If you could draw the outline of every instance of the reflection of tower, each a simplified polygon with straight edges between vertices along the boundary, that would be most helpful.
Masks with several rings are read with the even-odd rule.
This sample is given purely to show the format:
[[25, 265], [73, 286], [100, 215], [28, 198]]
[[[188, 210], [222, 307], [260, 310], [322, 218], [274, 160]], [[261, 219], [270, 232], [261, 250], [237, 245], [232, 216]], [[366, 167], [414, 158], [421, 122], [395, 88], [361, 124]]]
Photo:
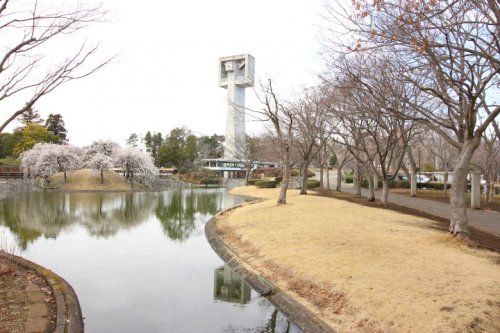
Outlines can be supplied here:
[[253, 57], [248, 54], [225, 57], [219, 59], [219, 86], [227, 89], [228, 101], [226, 120], [226, 132], [224, 146], [224, 158], [229, 159], [242, 159], [246, 143], [245, 132], [245, 88], [253, 86], [254, 82], [254, 73], [255, 61]]
[[214, 299], [215, 299], [227, 302], [244, 304], [248, 303], [251, 297], [251, 291], [250, 287], [235, 274], [228, 265], [224, 265], [215, 269], [214, 276]]

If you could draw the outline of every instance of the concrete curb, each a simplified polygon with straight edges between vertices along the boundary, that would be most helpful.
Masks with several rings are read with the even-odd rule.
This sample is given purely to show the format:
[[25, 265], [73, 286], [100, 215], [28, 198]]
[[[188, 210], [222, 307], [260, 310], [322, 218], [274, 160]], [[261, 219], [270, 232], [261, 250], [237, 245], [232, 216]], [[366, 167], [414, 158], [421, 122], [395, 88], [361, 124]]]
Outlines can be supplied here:
[[8, 258], [17, 264], [27, 269], [33, 270], [33, 271], [44, 279], [50, 287], [56, 302], [56, 325], [54, 333], [84, 333], [84, 325], [82, 317], [81, 308], [76, 294], [70, 284], [68, 283], [61, 277], [49, 270], [35, 263], [21, 257], [9, 254], [4, 252], [0, 252], [0, 255]]
[[[234, 209], [241, 207], [243, 205], [238, 205], [227, 210], [220, 212], [210, 219], [205, 225], [205, 234], [208, 241], [212, 248], [227, 265], [255, 290], [260, 294], [264, 296], [281, 312], [292, 322], [305, 333], [335, 333], [335, 331], [320, 318], [303, 305], [286, 293], [280, 290], [273, 283], [262, 276], [241, 259], [218, 235], [215, 226], [218, 217]], [[263, 201], [259, 200], [252, 203]]]

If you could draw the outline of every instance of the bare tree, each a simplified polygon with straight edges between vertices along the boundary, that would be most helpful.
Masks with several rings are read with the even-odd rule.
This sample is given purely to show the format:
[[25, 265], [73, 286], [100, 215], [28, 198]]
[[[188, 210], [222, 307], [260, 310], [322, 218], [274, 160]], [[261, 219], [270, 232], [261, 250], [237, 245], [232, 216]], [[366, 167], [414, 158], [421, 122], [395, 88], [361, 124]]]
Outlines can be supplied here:
[[458, 152], [456, 148], [448, 143], [443, 137], [432, 132], [427, 138], [421, 141], [421, 144], [431, 152], [439, 161], [440, 166], [443, 170], [443, 196], [446, 197], [448, 196], [449, 171], [453, 169], [453, 165], [456, 158]]
[[486, 198], [486, 202], [491, 202], [493, 199], [495, 188], [495, 183], [499, 181], [500, 167], [500, 139], [492, 127], [491, 131], [483, 133], [483, 139], [481, 144], [475, 154], [472, 163], [474, 166], [480, 170], [486, 182], [486, 189], [485, 194]]
[[333, 152], [334, 152], [337, 158], [337, 162], [336, 164], [337, 170], [336, 191], [341, 191], [342, 175], [342, 170], [347, 166], [353, 161], [353, 157], [349, 152], [349, 150], [342, 145], [338, 144], [336, 144], [333, 148]]
[[336, 91], [341, 93], [342, 98], [337, 98], [336, 102], [332, 104], [332, 109], [336, 116], [342, 124], [337, 136], [337, 142], [345, 146], [360, 164], [364, 166], [368, 177], [369, 193], [368, 199], [373, 201], [373, 173], [382, 180], [382, 191], [381, 202], [386, 206], [388, 197], [388, 180], [391, 167], [396, 175], [405, 154], [407, 142], [401, 138], [405, 127], [403, 119], [396, 112], [387, 112], [388, 109], [397, 110], [402, 113], [408, 106], [406, 102], [406, 92], [387, 66], [387, 59], [366, 58], [362, 57], [350, 58], [340, 57], [332, 64], [340, 74], [345, 76], [341, 79], [337, 78], [336, 83], [330, 83], [337, 86]]
[[402, 78], [419, 89], [423, 95], [420, 99], [407, 101], [413, 104], [414, 112], [406, 117], [423, 123], [440, 135], [459, 150], [455, 167], [450, 202], [452, 210], [449, 231], [455, 235], [468, 236], [468, 229], [465, 194], [466, 190], [466, 178], [471, 160], [487, 127], [492, 124], [498, 132], [498, 126], [494, 121], [500, 112], [500, 106], [489, 97], [498, 83], [500, 67], [500, 44], [498, 40], [500, 18], [498, 2], [492, 1], [445, 0], [439, 1], [418, 1], [402, 0], [382, 1], [360, 0], [350, 5], [336, 0], [336, 6], [331, 6], [329, 19], [349, 35], [350, 41], [332, 36], [326, 42], [331, 46], [344, 47], [343, 52], [355, 52], [361, 50], [378, 50], [382, 52], [391, 52], [401, 68]]
[[466, 180], [473, 154], [479, 146], [481, 138], [487, 127], [491, 125], [498, 129], [495, 119], [500, 113], [500, 106], [489, 97], [498, 83], [500, 67], [500, 43], [498, 43], [499, 26], [498, 3], [491, 1], [446, 0], [440, 1], [412, 1], [408, 0], [376, 1], [360, 0], [353, 7], [341, 6], [342, 10], [335, 10], [342, 18], [336, 16], [335, 21], [340, 22], [344, 19], [349, 23], [340, 23], [354, 36], [355, 44], [350, 46], [351, 50], [378, 48], [393, 52], [397, 61], [402, 68], [402, 80], [409, 82], [419, 89], [424, 95], [424, 100], [412, 101], [415, 111], [411, 119], [422, 122], [459, 150], [455, 167], [450, 202], [452, 210], [449, 231], [455, 235], [469, 236], [465, 195], [467, 185]]
[[263, 145], [261, 138], [247, 135], [244, 146], [236, 146], [235, 157], [244, 165], [245, 169], [245, 185], [248, 185], [248, 181], [251, 173], [252, 172], [252, 168], [255, 163], [260, 157], [260, 149]]
[[300, 194], [303, 195], [307, 194], [307, 176], [310, 163], [321, 151], [329, 136], [327, 132], [327, 125], [328, 113], [325, 104], [325, 96], [320, 95], [320, 92], [314, 89], [307, 89], [304, 93], [292, 106], [295, 118], [295, 124], [294, 128], [295, 134], [295, 139], [294, 144], [300, 156], [301, 176], [301, 187]]
[[291, 175], [291, 153], [294, 141], [294, 128], [295, 116], [292, 108], [284, 103], [277, 94], [272, 84], [271, 78], [264, 84], [260, 84], [260, 91], [256, 92], [257, 97], [262, 105], [262, 109], [254, 110], [249, 110], [256, 119], [270, 123], [269, 129], [272, 134], [278, 153], [283, 172], [283, 179], [281, 183], [281, 188], [277, 203], [282, 204], [286, 204], [286, 196], [290, 181]]
[[91, 24], [103, 20], [106, 14], [100, 7], [85, 6], [80, 4], [66, 10], [62, 6], [45, 8], [42, 3], [36, 0], [25, 2], [6, 0], [0, 0], [0, 48], [4, 51], [0, 51], [0, 102], [15, 105], [20, 103], [0, 126], [0, 132], [20, 115], [31, 109], [39, 99], [53, 91], [63, 83], [89, 76], [110, 62], [112, 58], [96, 62], [94, 61], [99, 45], [87, 46], [84, 41], [74, 52], [68, 54], [55, 66], [51, 65], [58, 60], [48, 53], [48, 47], [54, 42], [63, 42], [64, 36], [71, 35]]

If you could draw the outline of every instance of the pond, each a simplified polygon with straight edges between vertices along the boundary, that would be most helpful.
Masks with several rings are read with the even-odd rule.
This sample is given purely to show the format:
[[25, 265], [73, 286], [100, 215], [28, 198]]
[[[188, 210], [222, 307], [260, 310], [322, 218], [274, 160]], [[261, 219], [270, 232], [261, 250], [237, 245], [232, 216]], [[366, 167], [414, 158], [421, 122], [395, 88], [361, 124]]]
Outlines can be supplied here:
[[5, 198], [0, 204], [0, 233], [4, 243], [15, 242], [19, 248], [19, 254], [54, 271], [66, 279], [74, 288], [79, 298], [85, 320], [86, 332], [267, 332], [300, 332], [265, 299], [252, 290], [226, 267], [211, 248], [204, 236], [204, 223], [219, 210], [230, 208], [246, 199], [228, 194], [224, 189], [173, 189], [161, 192], [121, 193], [51, 193], [31, 192]]

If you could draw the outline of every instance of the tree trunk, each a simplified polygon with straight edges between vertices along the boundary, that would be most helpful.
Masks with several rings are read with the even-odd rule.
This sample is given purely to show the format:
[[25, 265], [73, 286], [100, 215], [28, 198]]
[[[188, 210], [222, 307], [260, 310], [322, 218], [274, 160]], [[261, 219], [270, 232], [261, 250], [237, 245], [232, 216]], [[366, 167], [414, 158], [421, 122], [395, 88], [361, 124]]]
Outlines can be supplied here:
[[337, 176], [336, 191], [340, 192], [341, 191], [342, 173], [342, 167], [340, 164], [337, 169]]
[[66, 171], [63, 171], [64, 177], [64, 182], [67, 182], [67, 176]]
[[381, 199], [381, 203], [385, 206], [387, 205], [388, 201], [388, 182], [386, 177], [383, 177], [382, 182], [382, 188]]
[[324, 167], [323, 160], [324, 159], [320, 158], [320, 188], [324, 188]]
[[443, 177], [443, 186], [444, 184], [443, 191], [443, 196], [446, 198], [448, 195], [448, 185], [449, 171], [447, 166], [446, 165]]
[[355, 190], [355, 195], [357, 196], [361, 196], [360, 176], [359, 164], [356, 163], [354, 167], [353, 181]]
[[326, 177], [326, 187], [329, 191], [331, 189], [330, 184], [330, 177], [328, 161], [325, 157], [325, 161]]
[[489, 203], [493, 202], [493, 198], [495, 193], [495, 183], [496, 182], [492, 181], [487, 185], [487, 203]]
[[103, 171], [102, 169], [100, 170], [101, 184], [103, 184], [104, 180]]
[[308, 164], [306, 163], [304, 163], [301, 170], [301, 186], [300, 195], [307, 195], [307, 182]]
[[469, 171], [469, 167], [473, 154], [479, 143], [479, 137], [472, 140], [465, 141], [463, 148], [462, 148], [457, 160], [454, 171], [453, 180], [450, 192], [450, 196], [451, 216], [449, 230], [455, 236], [461, 235], [467, 237], [469, 233], [468, 228], [466, 197], [467, 183], [466, 178]]
[[417, 194], [417, 174], [416, 170], [412, 170], [410, 176], [410, 195], [411, 197], [415, 197]]
[[368, 191], [367, 200], [370, 201], [375, 201], [374, 182], [372, 174], [371, 175], [368, 171], [367, 175], [368, 185]]
[[245, 186], [248, 186], [248, 182], [251, 171], [251, 163], [250, 166], [247, 166], [245, 172]]
[[283, 178], [280, 191], [279, 197], [277, 203], [278, 204], [286, 204], [286, 195], [287, 191], [290, 181], [291, 172], [290, 168], [289, 161], [287, 158], [286, 160], [283, 167]]

